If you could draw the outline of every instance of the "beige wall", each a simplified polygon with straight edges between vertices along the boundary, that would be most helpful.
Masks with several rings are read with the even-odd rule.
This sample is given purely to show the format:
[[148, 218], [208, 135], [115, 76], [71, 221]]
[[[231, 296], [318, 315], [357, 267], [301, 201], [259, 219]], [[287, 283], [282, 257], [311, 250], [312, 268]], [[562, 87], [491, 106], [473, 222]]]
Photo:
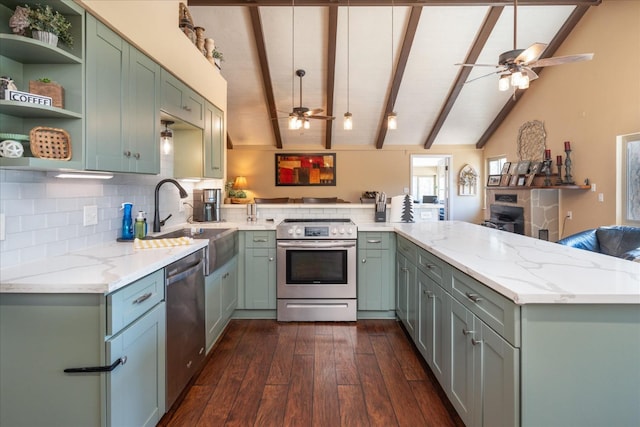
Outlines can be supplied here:
[[[519, 127], [524, 123], [533, 120], [543, 120], [547, 135], [547, 147], [551, 149], [553, 159], [562, 154], [564, 158], [563, 144], [564, 140], [571, 140], [574, 181], [582, 184], [586, 178], [597, 185], [597, 192], [562, 190], [560, 197], [560, 210], [563, 217], [569, 209], [573, 214], [573, 220], [567, 220], [563, 236], [601, 225], [614, 224], [616, 220], [616, 136], [640, 131], [640, 1], [620, 0], [604, 0], [599, 6], [591, 7], [579, 24], [557, 52], [555, 56], [592, 52], [596, 54], [592, 61], [547, 68], [531, 86], [485, 147], [484, 158], [506, 154], [509, 160], [517, 160], [516, 142]], [[598, 193], [604, 193], [604, 202], [598, 202]]]
[[[305, 196], [331, 197], [335, 196], [358, 204], [362, 191], [383, 191], [389, 196], [402, 195], [405, 187], [410, 187], [411, 179], [410, 154], [452, 154], [451, 182], [453, 186], [451, 204], [452, 219], [474, 222], [481, 221], [481, 191], [475, 196], [457, 197], [457, 173], [467, 162], [479, 170], [482, 163], [482, 151], [472, 146], [459, 146], [439, 147], [428, 151], [414, 147], [391, 147], [378, 150], [372, 147], [357, 147], [353, 146], [327, 151], [336, 153], [336, 187], [307, 187], [275, 186], [275, 153], [283, 153], [288, 151], [261, 147], [239, 147], [228, 151], [228, 175], [230, 179], [242, 175], [247, 177], [250, 191], [248, 197], [281, 197], [286, 196], [294, 198]], [[300, 150], [289, 150], [289, 152], [305, 152]]]

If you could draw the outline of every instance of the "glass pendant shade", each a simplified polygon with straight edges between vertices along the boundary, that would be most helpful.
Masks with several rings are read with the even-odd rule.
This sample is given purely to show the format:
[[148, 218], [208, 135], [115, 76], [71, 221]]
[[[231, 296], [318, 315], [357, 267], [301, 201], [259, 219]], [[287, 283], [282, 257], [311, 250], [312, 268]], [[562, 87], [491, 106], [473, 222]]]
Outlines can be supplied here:
[[164, 155], [169, 155], [172, 150], [172, 130], [168, 129], [168, 125], [175, 123], [171, 121], [162, 121], [161, 123], [165, 125], [165, 129], [161, 133], [161, 148]]
[[292, 114], [290, 115], [289, 116], [289, 125], [288, 127], [290, 130], [294, 130], [298, 128], [297, 126], [298, 124], [298, 119], [296, 115]]
[[527, 89], [529, 86], [529, 82], [530, 80], [528, 75], [524, 73], [523, 73], [518, 86], [519, 89]]
[[510, 84], [510, 77], [507, 75], [503, 75], [499, 80], [499, 90], [501, 91], [505, 91], [509, 90]]
[[388, 129], [392, 129], [393, 130], [397, 129], [397, 116], [395, 112], [390, 112], [387, 118], [388, 122], [387, 121], [388, 127]]
[[308, 119], [304, 119], [303, 125], [304, 129], [310, 129], [310, 121]]
[[349, 112], [348, 112], [344, 114], [344, 119], [343, 126], [344, 130], [352, 130], [353, 128], [353, 121], [352, 114]]
[[516, 71], [511, 74], [511, 86], [519, 87], [520, 84], [522, 80], [522, 74], [520, 71]]

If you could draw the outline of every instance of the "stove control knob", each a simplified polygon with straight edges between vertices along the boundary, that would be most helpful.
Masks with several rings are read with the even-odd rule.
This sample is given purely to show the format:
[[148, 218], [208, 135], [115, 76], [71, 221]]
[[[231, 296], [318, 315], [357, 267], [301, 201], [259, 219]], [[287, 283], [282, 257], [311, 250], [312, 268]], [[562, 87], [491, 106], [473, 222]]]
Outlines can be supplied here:
[[295, 232], [294, 231], [292, 228], [289, 228], [287, 231], [288, 234], [291, 235]]
[[347, 234], [350, 235], [354, 232], [353, 231], [352, 228], [348, 228], [347, 230]]
[[301, 235], [302, 234], [302, 230], [301, 228], [297, 228], [296, 227], [295, 232], [297, 235]]
[[340, 229], [340, 234], [343, 235], [345, 234], [345, 229], [343, 228]]
[[336, 229], [335, 227], [331, 229], [331, 233], [332, 235], [336, 235], [338, 232], [337, 227]]

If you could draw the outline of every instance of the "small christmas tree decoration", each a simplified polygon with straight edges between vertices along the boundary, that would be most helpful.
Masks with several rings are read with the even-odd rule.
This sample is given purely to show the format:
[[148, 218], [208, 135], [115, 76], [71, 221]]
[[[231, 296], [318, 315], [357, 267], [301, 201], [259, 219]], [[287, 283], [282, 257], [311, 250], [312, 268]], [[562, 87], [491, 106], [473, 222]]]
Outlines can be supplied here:
[[410, 195], [408, 194], [407, 193], [404, 197], [402, 215], [401, 220], [402, 218], [402, 222], [414, 222], [413, 213], [413, 201]]

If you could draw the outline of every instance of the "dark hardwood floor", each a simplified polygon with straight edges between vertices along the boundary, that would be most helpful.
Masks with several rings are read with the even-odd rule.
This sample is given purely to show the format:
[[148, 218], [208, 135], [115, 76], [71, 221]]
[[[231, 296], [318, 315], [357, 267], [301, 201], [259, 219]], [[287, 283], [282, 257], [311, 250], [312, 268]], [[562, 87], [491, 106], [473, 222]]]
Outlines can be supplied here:
[[185, 394], [183, 400], [162, 418], [160, 426], [358, 426], [463, 426], [460, 418], [455, 415], [436, 380], [396, 320], [364, 320], [352, 323], [279, 323], [273, 320], [231, 320], [225, 333], [209, 356], [204, 367]]

